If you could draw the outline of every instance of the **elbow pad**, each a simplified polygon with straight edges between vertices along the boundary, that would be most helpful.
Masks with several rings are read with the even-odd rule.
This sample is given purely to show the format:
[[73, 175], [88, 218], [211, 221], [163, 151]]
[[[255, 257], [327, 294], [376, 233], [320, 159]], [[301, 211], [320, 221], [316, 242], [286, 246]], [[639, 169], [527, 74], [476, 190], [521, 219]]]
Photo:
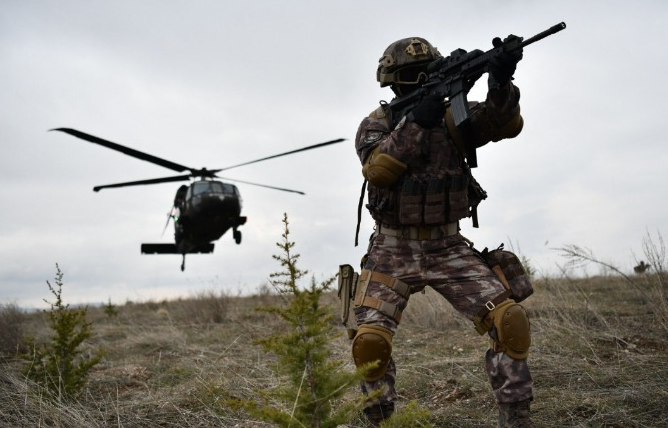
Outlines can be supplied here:
[[402, 174], [406, 171], [407, 167], [404, 163], [387, 154], [379, 153], [380, 150], [378, 146], [369, 156], [363, 167], [362, 171], [364, 176], [370, 183], [379, 188], [388, 188], [398, 181]]
[[492, 141], [495, 142], [508, 138], [514, 138], [522, 131], [524, 123], [523, 119], [520, 113], [519, 105], [516, 110], [514, 115], [505, 123], [497, 128], [492, 138]]
[[[490, 117], [488, 111], [481, 109], [472, 108], [471, 115], [476, 123], [476, 133], [485, 143], [490, 141], [497, 142], [503, 139], [513, 138], [517, 136], [523, 129], [524, 122], [519, 105], [507, 116], [502, 118]], [[453, 117], [449, 108], [446, 113], [445, 121], [447, 129], [451, 138], [461, 153], [465, 153], [466, 139], [462, 131], [455, 126]]]

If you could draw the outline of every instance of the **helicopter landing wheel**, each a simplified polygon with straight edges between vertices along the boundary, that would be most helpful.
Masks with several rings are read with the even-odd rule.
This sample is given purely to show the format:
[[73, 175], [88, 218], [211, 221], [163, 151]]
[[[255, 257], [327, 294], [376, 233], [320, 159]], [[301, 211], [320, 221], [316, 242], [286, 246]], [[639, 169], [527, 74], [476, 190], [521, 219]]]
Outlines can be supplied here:
[[233, 237], [236, 244], [240, 244], [242, 239], [242, 235], [240, 231], [238, 230], [234, 230], [233, 233]]

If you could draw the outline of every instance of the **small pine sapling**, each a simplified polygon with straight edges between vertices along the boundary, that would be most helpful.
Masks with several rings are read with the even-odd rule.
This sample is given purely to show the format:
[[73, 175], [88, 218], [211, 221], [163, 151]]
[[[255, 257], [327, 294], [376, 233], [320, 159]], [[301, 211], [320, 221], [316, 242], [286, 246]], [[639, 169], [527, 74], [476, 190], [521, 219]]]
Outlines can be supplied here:
[[259, 310], [277, 315], [287, 325], [283, 332], [256, 341], [267, 351], [275, 355], [277, 360], [272, 368], [282, 381], [280, 386], [258, 392], [263, 398], [263, 403], [248, 401], [237, 403], [253, 415], [263, 420], [272, 422], [282, 427], [334, 428], [350, 421], [363, 405], [363, 400], [345, 402], [341, 400], [349, 387], [361, 379], [360, 373], [343, 370], [345, 363], [331, 358], [330, 345], [334, 336], [331, 310], [320, 302], [322, 294], [329, 289], [335, 278], [331, 278], [318, 285], [313, 277], [309, 286], [303, 289], [297, 284], [308, 272], [297, 267], [298, 254], [293, 253], [294, 242], [290, 242], [288, 216], [284, 214], [283, 220], [284, 226], [283, 240], [277, 244], [283, 254], [273, 256], [281, 265], [284, 270], [270, 275], [272, 285], [284, 299], [285, 305], [263, 307]]
[[112, 318], [118, 316], [118, 310], [117, 310], [115, 305], [111, 302], [110, 298], [109, 298], [107, 303], [103, 306], [104, 313], [106, 314], [108, 318]]
[[102, 351], [98, 351], [93, 355], [84, 357], [84, 352], [81, 348], [82, 343], [93, 336], [92, 323], [86, 321], [86, 308], [74, 309], [69, 308], [69, 304], [64, 304], [62, 298], [63, 274], [56, 263], [55, 288], [47, 281], [49, 289], [55, 298], [54, 302], [43, 300], [51, 306], [50, 310], [44, 310], [48, 314], [50, 327], [54, 334], [49, 343], [38, 347], [33, 338], [27, 340], [27, 351], [22, 356], [27, 362], [24, 373], [31, 380], [44, 387], [59, 400], [74, 396], [81, 391], [87, 381], [89, 372], [102, 358]]

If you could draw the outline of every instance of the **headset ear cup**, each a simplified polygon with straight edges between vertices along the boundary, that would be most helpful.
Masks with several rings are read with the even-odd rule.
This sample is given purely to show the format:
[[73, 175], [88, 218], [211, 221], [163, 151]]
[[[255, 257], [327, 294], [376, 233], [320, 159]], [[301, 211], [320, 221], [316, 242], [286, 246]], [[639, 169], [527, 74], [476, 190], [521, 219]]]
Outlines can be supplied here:
[[531, 344], [530, 325], [528, 317], [524, 308], [510, 299], [497, 307], [490, 315], [492, 315], [497, 332], [500, 349], [513, 359], [520, 360], [527, 359], [529, 352], [529, 348]]

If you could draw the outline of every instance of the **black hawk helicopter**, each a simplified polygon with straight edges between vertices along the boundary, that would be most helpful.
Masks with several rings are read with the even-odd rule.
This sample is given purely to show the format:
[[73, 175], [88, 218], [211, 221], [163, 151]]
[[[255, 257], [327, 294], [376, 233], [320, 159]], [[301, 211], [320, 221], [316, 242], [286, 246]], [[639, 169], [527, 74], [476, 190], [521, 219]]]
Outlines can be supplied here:
[[241, 244], [242, 235], [238, 228], [246, 223], [247, 217], [241, 215], [242, 202], [238, 188], [232, 184], [217, 180], [216, 178], [288, 192], [304, 194], [300, 191], [245, 181], [219, 177], [216, 174], [222, 171], [308, 150], [319, 148], [344, 141], [346, 139], [338, 139], [297, 149], [223, 168], [211, 170], [204, 168], [196, 169], [185, 166], [70, 128], [57, 128], [50, 131], [60, 131], [92, 143], [98, 144], [136, 158], [153, 163], [178, 172], [189, 171], [183, 175], [97, 186], [92, 189], [97, 192], [103, 189], [183, 181], [200, 178], [187, 186], [181, 185], [175, 195], [172, 209], [167, 220], [174, 219], [175, 243], [145, 243], [141, 245], [141, 254], [183, 254], [181, 270], [185, 270], [185, 255], [193, 253], [211, 253], [214, 249], [214, 243], [231, 228], [234, 241]]

